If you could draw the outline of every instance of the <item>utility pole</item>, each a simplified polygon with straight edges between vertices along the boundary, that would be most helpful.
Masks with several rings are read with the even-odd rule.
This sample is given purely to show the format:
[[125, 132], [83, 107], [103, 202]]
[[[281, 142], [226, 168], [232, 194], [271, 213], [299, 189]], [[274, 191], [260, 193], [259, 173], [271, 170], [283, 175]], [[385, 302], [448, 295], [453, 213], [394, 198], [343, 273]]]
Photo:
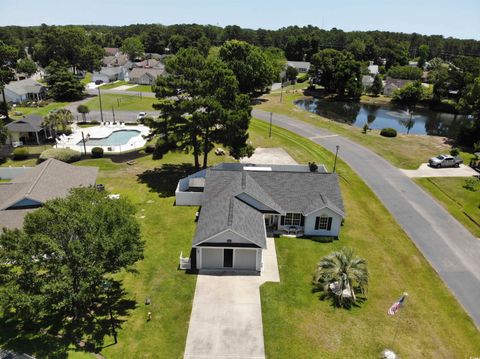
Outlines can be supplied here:
[[283, 79], [281, 85], [281, 90], [280, 103], [282, 103], [283, 93]]
[[333, 173], [337, 172], [336, 171], [336, 166], [338, 153], [340, 146], [338, 145], [336, 145], [336, 151], [335, 156], [333, 169]]
[[84, 148], [84, 152], [86, 156], [87, 155], [86, 146], [85, 141], [86, 143], [83, 131], [81, 132], [82, 136], [82, 140]]
[[102, 107], [101, 94], [100, 87], [98, 87], [99, 100], [100, 108], [101, 116], [101, 120], [102, 124], [104, 122], [103, 117], [103, 111]]
[[273, 114], [274, 113], [270, 112], [270, 123], [269, 134], [269, 138], [273, 137], [272, 136], [272, 118]]

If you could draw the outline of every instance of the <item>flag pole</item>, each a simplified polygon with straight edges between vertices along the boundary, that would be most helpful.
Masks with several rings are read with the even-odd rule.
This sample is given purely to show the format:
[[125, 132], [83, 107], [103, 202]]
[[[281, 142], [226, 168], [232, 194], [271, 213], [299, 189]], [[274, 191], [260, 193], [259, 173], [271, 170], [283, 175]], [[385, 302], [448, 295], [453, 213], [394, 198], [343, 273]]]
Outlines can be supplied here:
[[[395, 344], [396, 336], [397, 338], [399, 328], [401, 312], [404, 310], [400, 310], [402, 311], [399, 311], [396, 323], [396, 326], [392, 342], [391, 346], [393, 349], [394, 342]], [[408, 295], [408, 293], [406, 292], [404, 292], [403, 295], [405, 298], [405, 300]], [[403, 308], [403, 305], [402, 306]]]

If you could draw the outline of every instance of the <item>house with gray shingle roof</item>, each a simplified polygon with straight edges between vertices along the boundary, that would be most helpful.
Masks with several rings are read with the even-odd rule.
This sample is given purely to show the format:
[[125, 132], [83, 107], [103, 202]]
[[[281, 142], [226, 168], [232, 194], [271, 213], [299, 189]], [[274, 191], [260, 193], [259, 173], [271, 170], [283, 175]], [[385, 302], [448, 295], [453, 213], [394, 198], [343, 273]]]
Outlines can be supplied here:
[[267, 232], [285, 234], [338, 237], [342, 220], [345, 214], [337, 175], [326, 171], [321, 165], [318, 172], [311, 172], [307, 165], [254, 165], [235, 163], [225, 163], [199, 172], [180, 180], [176, 192], [176, 205], [190, 205], [201, 206], [198, 222], [192, 244], [197, 269], [246, 270], [259, 272], [262, 270], [263, 252], [267, 247]]
[[75, 166], [53, 159], [49, 159], [37, 166], [27, 170], [15, 177], [9, 182], [4, 182], [0, 183], [0, 228], [21, 228], [23, 224], [23, 220], [27, 213], [40, 207], [47, 201], [52, 199], [66, 197], [72, 188], [81, 187], [86, 187], [95, 185], [98, 169], [97, 167], [85, 167]]
[[[16, 81], [12, 81], [5, 86], [5, 97], [7, 102], [16, 103], [20, 103], [26, 101], [37, 101], [42, 100], [46, 98], [47, 91], [46, 87], [39, 83], [29, 78], [22, 80]], [[0, 100], [4, 101], [3, 99], [0, 95]], [[1, 96], [1, 90], [0, 93]]]
[[124, 67], [119, 66], [115, 67], [102, 67], [100, 71], [94, 71], [92, 74], [92, 81], [94, 82], [100, 80], [106, 83], [112, 82], [120, 80], [128, 80], [128, 70]]

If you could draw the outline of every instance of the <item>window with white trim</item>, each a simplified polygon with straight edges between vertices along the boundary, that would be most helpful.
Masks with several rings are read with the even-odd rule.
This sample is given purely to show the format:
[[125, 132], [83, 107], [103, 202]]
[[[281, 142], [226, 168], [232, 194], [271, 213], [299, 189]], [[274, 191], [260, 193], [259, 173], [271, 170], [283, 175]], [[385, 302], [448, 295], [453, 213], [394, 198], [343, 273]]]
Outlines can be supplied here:
[[315, 226], [315, 230], [331, 230], [332, 219], [333, 218], [323, 215], [319, 217], [316, 217]]
[[286, 213], [283, 224], [286, 226], [290, 225], [293, 226], [301, 226], [302, 224], [302, 214], [300, 213]]

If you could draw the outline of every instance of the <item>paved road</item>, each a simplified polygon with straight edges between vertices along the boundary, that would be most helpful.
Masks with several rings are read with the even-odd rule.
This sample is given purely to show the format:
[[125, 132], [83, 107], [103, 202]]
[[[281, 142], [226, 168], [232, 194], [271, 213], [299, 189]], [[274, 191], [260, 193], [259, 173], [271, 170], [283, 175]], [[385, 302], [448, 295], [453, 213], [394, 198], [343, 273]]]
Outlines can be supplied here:
[[[155, 97], [155, 93], [149, 92], [140, 92], [125, 90], [105, 89], [100, 88], [101, 92], [101, 94], [106, 94], [127, 95], [136, 96], [149, 97]], [[87, 94], [97, 96], [98, 94], [98, 88], [96, 89], [87, 89]]]
[[[376, 154], [362, 146], [331, 132], [283, 115], [273, 114], [273, 124], [282, 127], [309, 139], [334, 152], [336, 145], [340, 145], [339, 156], [353, 169], [357, 172], [380, 199], [434, 268], [473, 319], [478, 328], [480, 328], [480, 242], [431, 197], [412, 181], [404, 173]], [[266, 122], [270, 121], [270, 113], [258, 110], [253, 110], [252, 115]]]
[[265, 359], [261, 305], [260, 296], [260, 285], [267, 281], [279, 282], [279, 277], [274, 238], [267, 238], [267, 249], [263, 254], [264, 269], [260, 276], [220, 273], [198, 274], [185, 350], [184, 359]]

